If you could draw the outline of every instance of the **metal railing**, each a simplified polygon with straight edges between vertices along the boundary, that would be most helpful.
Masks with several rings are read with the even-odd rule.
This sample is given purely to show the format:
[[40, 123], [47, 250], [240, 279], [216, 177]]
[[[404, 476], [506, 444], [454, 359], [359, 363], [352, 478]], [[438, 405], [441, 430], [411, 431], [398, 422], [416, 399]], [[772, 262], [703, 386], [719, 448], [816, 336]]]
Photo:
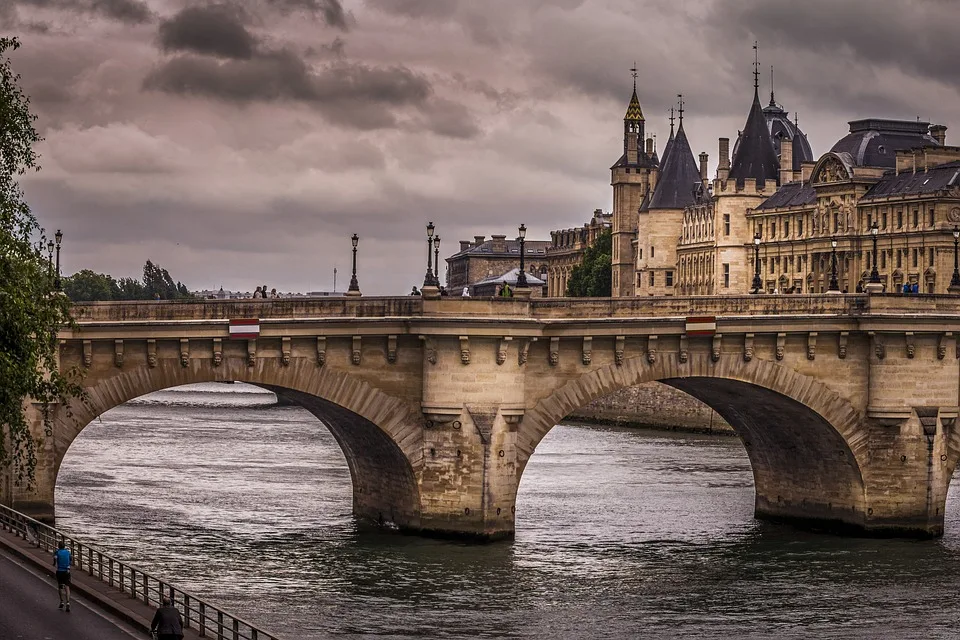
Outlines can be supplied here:
[[278, 640], [277, 636], [266, 632], [231, 614], [128, 563], [123, 562], [93, 547], [8, 507], [0, 505], [0, 527], [46, 551], [52, 552], [61, 540], [71, 552], [74, 571], [81, 571], [131, 596], [148, 606], [159, 606], [162, 597], [169, 596], [183, 615], [184, 628], [196, 629], [201, 637], [223, 640]]

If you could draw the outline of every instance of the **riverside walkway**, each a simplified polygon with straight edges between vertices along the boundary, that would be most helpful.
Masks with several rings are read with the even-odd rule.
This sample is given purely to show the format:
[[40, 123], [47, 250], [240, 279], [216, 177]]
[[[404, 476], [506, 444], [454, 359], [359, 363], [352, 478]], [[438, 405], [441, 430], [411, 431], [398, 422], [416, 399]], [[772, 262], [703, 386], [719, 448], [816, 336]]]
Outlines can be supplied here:
[[[274, 636], [198, 598], [41, 523], [0, 504], [0, 640], [107, 640], [149, 637], [150, 624], [161, 595], [172, 595], [185, 621], [184, 640], [204, 638], [220, 640], [278, 640]], [[73, 605], [70, 614], [57, 608], [59, 600], [52, 562], [52, 548], [62, 538], [73, 553], [71, 601]]]

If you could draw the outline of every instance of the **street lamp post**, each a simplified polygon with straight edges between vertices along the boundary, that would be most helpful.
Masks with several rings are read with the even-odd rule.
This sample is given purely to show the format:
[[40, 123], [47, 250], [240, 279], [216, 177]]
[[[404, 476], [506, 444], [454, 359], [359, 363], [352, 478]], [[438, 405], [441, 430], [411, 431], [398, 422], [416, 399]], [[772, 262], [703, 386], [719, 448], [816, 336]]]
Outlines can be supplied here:
[[441, 242], [441, 237], [438, 235], [436, 235], [433, 240], [434, 253], [435, 273], [436, 284], [439, 288], [440, 284], [440, 280], [439, 275], [440, 275], [439, 254], [439, 249]]
[[831, 275], [829, 283], [828, 291], [833, 292], [839, 292], [839, 285], [837, 275], [837, 259], [836, 250], [838, 242], [835, 236], [831, 240], [832, 254], [831, 258], [832, 262], [831, 267]]
[[521, 224], [519, 228], [519, 233], [518, 237], [520, 257], [520, 268], [516, 283], [517, 288], [524, 288], [528, 287], [525, 271], [525, 241], [526, 229], [525, 224]]
[[958, 245], [960, 245], [960, 227], [954, 226], [952, 233], [954, 240], [954, 268], [952, 278], [948, 290], [951, 293], [960, 293], [960, 265], [958, 265]]
[[433, 238], [435, 227], [432, 221], [428, 223], [426, 228], [427, 238], [427, 256], [428, 260], [427, 269], [423, 284], [424, 287], [434, 286], [434, 277], [432, 267]]
[[48, 256], [48, 277], [49, 279], [48, 284], [53, 284], [53, 262], [54, 242], [52, 239], [47, 242]]
[[351, 279], [347, 293], [347, 295], [360, 295], [360, 290], [357, 277], [357, 250], [359, 239], [358, 234], [354, 233], [351, 238], [352, 246], [352, 274]]
[[61, 291], [60, 262], [60, 252], [63, 235], [62, 231], [58, 229], [55, 234], [55, 238], [56, 242], [55, 246], [56, 254], [56, 267], [54, 283], [54, 287], [56, 291]]
[[872, 268], [870, 276], [870, 283], [875, 284], [880, 284], [881, 281], [877, 267], [877, 247], [879, 227], [876, 220], [874, 220], [871, 226], [870, 231], [872, 235], [873, 248], [872, 263]]
[[755, 249], [755, 257], [754, 261], [755, 271], [752, 283], [752, 294], [759, 294], [762, 284], [760, 276], [759, 250], [761, 239], [760, 231], [757, 231], [754, 236], [753, 241]]

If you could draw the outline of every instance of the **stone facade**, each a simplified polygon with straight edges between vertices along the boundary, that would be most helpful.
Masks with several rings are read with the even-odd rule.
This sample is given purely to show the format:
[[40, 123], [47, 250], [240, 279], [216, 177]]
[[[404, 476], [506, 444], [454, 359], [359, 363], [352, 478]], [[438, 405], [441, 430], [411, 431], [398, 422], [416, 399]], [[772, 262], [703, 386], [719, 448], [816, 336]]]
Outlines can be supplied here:
[[566, 295], [568, 283], [574, 268], [582, 264], [585, 250], [594, 244], [603, 232], [611, 228], [612, 215], [603, 213], [602, 209], [596, 209], [590, 221], [579, 228], [551, 231], [551, 242], [546, 251], [548, 269], [547, 274], [547, 297], [562, 297]]
[[[960, 456], [958, 417], [960, 299], [923, 294], [915, 296], [853, 295], [629, 298], [625, 299], [359, 298], [301, 300], [99, 303], [75, 306], [76, 324], [60, 332], [60, 365], [81, 370], [87, 395], [65, 407], [55, 407], [46, 426], [33, 408], [29, 417], [40, 447], [34, 488], [0, 480], [0, 501], [47, 520], [53, 519], [57, 471], [73, 440], [98, 415], [144, 393], [193, 382], [238, 380], [262, 386], [306, 407], [331, 430], [344, 452], [353, 482], [354, 511], [358, 517], [413, 532], [492, 539], [513, 534], [517, 491], [524, 469], [540, 441], [560, 420], [598, 399], [633, 386], [660, 381], [714, 408], [742, 439], [754, 472], [756, 516], [881, 535], [940, 535], [949, 483]], [[256, 339], [229, 339], [229, 318], [259, 318], [261, 330]], [[716, 318], [714, 335], [688, 334], [687, 315]]]
[[[628, 150], [613, 169], [614, 296], [705, 295], [738, 295], [758, 290], [770, 293], [824, 293], [831, 290], [834, 262], [836, 258], [836, 291], [854, 291], [866, 287], [876, 261], [880, 288], [893, 292], [910, 283], [925, 293], [947, 293], [953, 276], [953, 226], [960, 224], [960, 147], [946, 146], [945, 125], [873, 118], [849, 122], [850, 132], [817, 160], [805, 135], [771, 95], [769, 106], [761, 107], [757, 83], [748, 118], [736, 141], [731, 162], [729, 138], [719, 138], [720, 159], [714, 181], [706, 181], [706, 154], [701, 154], [699, 176], [690, 168], [694, 162], [684, 136], [681, 171], [673, 131], [661, 162], [654, 153], [642, 153], [634, 136], [637, 121], [625, 117], [625, 146]], [[878, 226], [876, 257], [870, 227]], [[637, 109], [628, 109], [628, 116], [636, 118]], [[673, 195], [660, 204], [665, 190]]]
[[[493, 235], [489, 241], [483, 236], [476, 236], [472, 242], [464, 240], [460, 241], [460, 251], [446, 259], [447, 264], [446, 287], [451, 295], [460, 296], [464, 286], [470, 287], [483, 280], [499, 276], [519, 267], [519, 240], [509, 239], [504, 235]], [[547, 277], [547, 268], [546, 250], [551, 243], [543, 240], [525, 240], [525, 272], [546, 281]]]

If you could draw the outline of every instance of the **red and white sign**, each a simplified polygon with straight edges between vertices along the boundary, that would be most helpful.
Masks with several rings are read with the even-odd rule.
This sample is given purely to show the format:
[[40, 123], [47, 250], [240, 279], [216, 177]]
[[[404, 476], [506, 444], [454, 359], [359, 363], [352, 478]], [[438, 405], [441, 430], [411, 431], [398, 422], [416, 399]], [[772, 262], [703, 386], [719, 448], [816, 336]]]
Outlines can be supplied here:
[[716, 332], [716, 317], [686, 317], [685, 329], [687, 336], [713, 336]]
[[259, 319], [254, 318], [252, 319], [231, 319], [229, 322], [229, 332], [230, 338], [241, 339], [258, 338], [260, 331], [260, 323]]

